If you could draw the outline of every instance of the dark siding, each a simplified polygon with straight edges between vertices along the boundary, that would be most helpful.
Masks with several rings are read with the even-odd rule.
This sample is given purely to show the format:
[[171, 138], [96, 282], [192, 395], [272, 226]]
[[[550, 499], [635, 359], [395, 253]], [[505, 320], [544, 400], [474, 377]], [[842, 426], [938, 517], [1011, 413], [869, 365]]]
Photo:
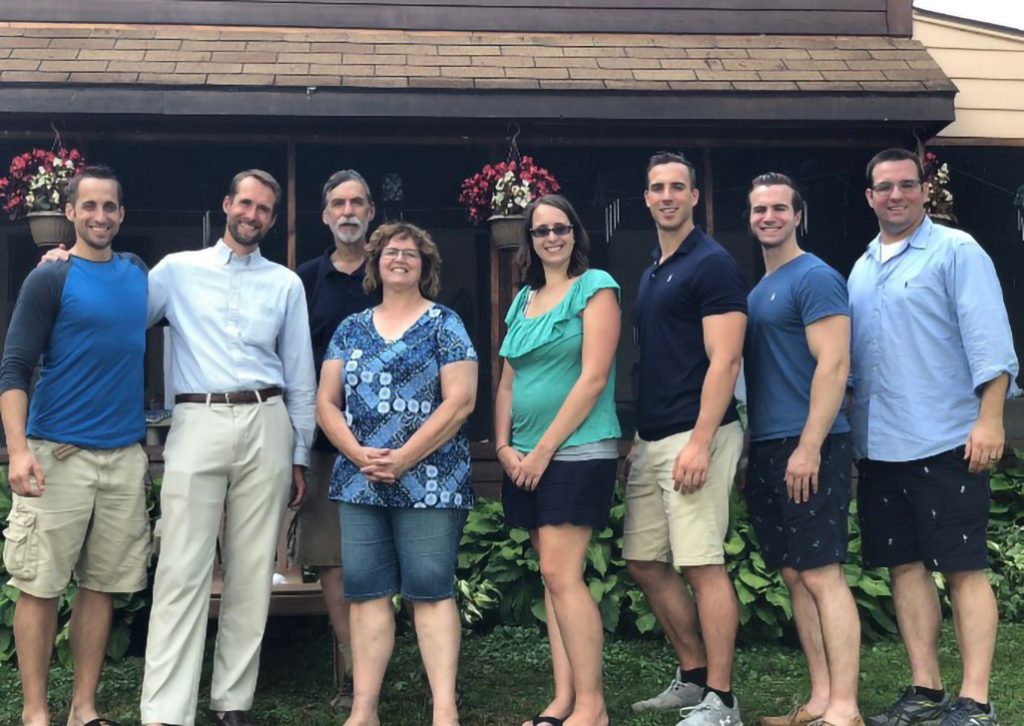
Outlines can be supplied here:
[[327, 28], [367, 28], [421, 30], [443, 30], [659, 33], [881, 35], [910, 35], [911, 0], [523, 0], [514, 3], [509, 0], [385, 0], [371, 3], [365, 0], [131, 0], [32, 0], [28, 2], [0, 1], [0, 20], [16, 21], [166, 23]]

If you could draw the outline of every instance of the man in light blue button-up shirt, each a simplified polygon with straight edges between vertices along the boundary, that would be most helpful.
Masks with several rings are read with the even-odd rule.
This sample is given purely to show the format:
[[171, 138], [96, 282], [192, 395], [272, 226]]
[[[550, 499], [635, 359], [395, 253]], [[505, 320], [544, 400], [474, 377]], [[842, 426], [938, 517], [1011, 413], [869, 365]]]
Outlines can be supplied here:
[[[989, 503], [988, 468], [1001, 458], [1004, 443], [1003, 400], [1018, 366], [1000, 285], [989, 256], [969, 234], [932, 223], [923, 209], [929, 192], [918, 157], [899, 148], [879, 153], [868, 165], [866, 198], [878, 218], [880, 231], [853, 268], [848, 283], [852, 320], [852, 402], [850, 418], [856, 455], [861, 458], [859, 500], [865, 565], [889, 567], [901, 633], [910, 658], [913, 682], [888, 712], [868, 721], [873, 724], [967, 723], [965, 716], [981, 719], [972, 723], [996, 723], [988, 699], [988, 683], [997, 624], [996, 603], [986, 575], [986, 531]], [[932, 571], [946, 575], [958, 628], [964, 675], [959, 698], [951, 699], [943, 689], [936, 651], [941, 616]]]
[[190, 726], [194, 723], [215, 550], [223, 516], [223, 589], [209, 703], [216, 723], [240, 726], [249, 723], [243, 714], [251, 707], [257, 678], [260, 646], [268, 612], [277, 540], [290, 490], [293, 507], [301, 502], [314, 429], [315, 381], [307, 309], [302, 283], [294, 272], [261, 256], [258, 244], [273, 225], [282, 190], [271, 175], [256, 169], [237, 174], [222, 205], [228, 221], [223, 238], [210, 248], [168, 255], [149, 275], [149, 321], [168, 319], [172, 342], [170, 376], [176, 396], [172, 423], [164, 453], [165, 469], [161, 498], [163, 528], [162, 547], [155, 582], [142, 695], [142, 723], [172, 723]]

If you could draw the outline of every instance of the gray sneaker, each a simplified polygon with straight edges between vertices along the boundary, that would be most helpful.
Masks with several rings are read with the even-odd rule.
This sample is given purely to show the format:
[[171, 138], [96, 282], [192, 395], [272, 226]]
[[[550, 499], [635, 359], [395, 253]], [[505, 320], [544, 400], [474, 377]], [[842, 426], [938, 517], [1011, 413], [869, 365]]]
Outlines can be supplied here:
[[950, 703], [948, 694], [939, 704], [915, 692], [914, 686], [906, 688], [897, 701], [888, 708], [884, 713], [870, 717], [867, 721], [868, 726], [908, 726], [912, 724], [921, 724], [932, 725], [939, 724]]
[[694, 706], [701, 702], [703, 695], [703, 688], [693, 683], [681, 681], [681, 669], [677, 668], [676, 674], [668, 687], [656, 696], [633, 703], [631, 708], [634, 713], [641, 713], [647, 711], [676, 710], [681, 708]]
[[987, 713], [983, 712], [977, 702], [969, 698], [960, 697], [955, 700], [939, 722], [939, 726], [997, 726], [998, 722], [994, 707], [990, 706], [990, 711]]
[[708, 692], [701, 702], [695, 706], [680, 709], [681, 720], [677, 722], [676, 726], [742, 726], [738, 701], [733, 695], [734, 707], [730, 708], [725, 705], [717, 694], [713, 692]]

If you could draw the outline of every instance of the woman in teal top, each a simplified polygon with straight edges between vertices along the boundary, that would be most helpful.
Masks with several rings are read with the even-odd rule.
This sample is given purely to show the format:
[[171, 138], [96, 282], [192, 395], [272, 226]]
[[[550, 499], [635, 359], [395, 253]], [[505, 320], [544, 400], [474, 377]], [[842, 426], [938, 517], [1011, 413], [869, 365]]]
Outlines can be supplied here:
[[505, 472], [502, 495], [507, 526], [527, 528], [540, 561], [555, 682], [554, 700], [524, 725], [602, 726], [608, 723], [602, 687], [602, 620], [581, 573], [592, 530], [606, 527], [616, 474], [620, 431], [614, 407], [614, 358], [620, 330], [619, 286], [605, 271], [587, 269], [588, 237], [578, 216], [566, 198], [549, 194], [534, 201], [525, 211], [526, 220], [516, 261], [524, 284], [506, 316], [508, 331], [499, 354], [505, 358], [495, 403], [496, 454]]

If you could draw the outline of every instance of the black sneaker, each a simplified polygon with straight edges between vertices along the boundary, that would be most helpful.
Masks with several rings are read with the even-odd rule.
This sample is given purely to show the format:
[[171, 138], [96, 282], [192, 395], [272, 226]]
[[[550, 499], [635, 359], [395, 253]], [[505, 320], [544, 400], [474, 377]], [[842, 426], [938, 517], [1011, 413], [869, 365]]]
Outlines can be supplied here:
[[996, 726], [998, 722], [994, 707], [990, 706], [990, 711], [986, 713], [982, 711], [978, 703], [970, 698], [960, 697], [953, 702], [939, 723], [942, 726]]
[[868, 726], [907, 726], [914, 724], [938, 725], [945, 713], [950, 703], [949, 695], [944, 696], [941, 702], [937, 703], [923, 695], [917, 693], [913, 686], [906, 688], [898, 700], [883, 713], [869, 718], [867, 722]]

